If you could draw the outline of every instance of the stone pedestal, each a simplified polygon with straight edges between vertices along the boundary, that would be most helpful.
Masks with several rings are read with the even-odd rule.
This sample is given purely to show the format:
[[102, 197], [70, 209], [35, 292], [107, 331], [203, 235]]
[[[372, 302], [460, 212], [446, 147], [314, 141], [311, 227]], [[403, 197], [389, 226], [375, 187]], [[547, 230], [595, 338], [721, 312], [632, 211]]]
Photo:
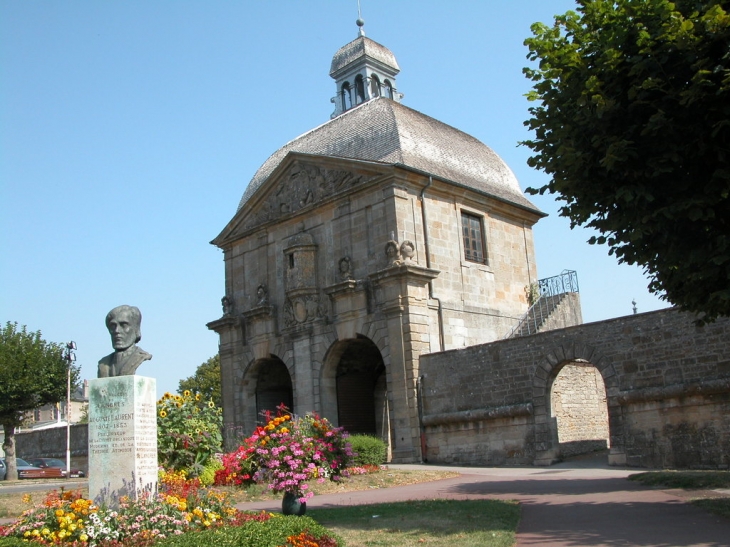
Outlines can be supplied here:
[[89, 496], [96, 504], [117, 505], [120, 497], [125, 496], [136, 499], [156, 492], [158, 467], [157, 454], [156, 387], [156, 379], [134, 375], [95, 379], [89, 380], [89, 424], [88, 428], [89, 448]]

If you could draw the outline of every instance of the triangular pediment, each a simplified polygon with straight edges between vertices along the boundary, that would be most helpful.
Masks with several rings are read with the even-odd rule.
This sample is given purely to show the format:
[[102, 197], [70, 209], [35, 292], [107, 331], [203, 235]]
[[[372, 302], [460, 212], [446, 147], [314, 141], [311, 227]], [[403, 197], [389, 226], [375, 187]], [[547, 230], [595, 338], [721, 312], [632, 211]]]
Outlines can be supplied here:
[[268, 223], [282, 220], [299, 214], [339, 195], [392, 173], [393, 169], [391, 165], [370, 161], [290, 152], [279, 165], [237, 213], [224, 229], [211, 243], [220, 247]]

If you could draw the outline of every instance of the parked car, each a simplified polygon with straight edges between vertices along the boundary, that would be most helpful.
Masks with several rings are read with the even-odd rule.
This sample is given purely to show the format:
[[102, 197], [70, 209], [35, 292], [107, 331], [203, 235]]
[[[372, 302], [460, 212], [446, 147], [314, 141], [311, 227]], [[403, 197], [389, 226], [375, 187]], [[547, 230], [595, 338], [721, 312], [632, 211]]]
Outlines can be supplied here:
[[[59, 470], [54, 468], [44, 469], [31, 465], [23, 459], [16, 457], [16, 463], [19, 479], [55, 478], [60, 478], [63, 476]], [[5, 462], [5, 458], [3, 458], [3, 463], [7, 468], [7, 463]]]
[[0, 480], [5, 480], [6, 476], [6, 467], [4, 462], [1, 458], [0, 461]]
[[[27, 458], [27, 462], [34, 466], [44, 469], [60, 469], [62, 477], [66, 477], [66, 463], [60, 459], [52, 458], [39, 457], [37, 458]], [[69, 478], [74, 478], [85, 477], [85, 474], [82, 470], [71, 467]]]

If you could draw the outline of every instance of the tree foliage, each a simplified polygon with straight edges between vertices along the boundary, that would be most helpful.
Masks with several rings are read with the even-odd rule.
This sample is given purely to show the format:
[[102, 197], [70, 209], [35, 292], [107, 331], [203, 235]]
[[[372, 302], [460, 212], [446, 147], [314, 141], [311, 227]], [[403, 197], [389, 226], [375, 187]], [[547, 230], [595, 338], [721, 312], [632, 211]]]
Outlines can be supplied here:
[[534, 86], [527, 98], [537, 103], [529, 109], [532, 117], [524, 123], [534, 132], [534, 139], [523, 142], [535, 153], [527, 163], [550, 174], [551, 182], [529, 193], [553, 193], [564, 203], [559, 212], [570, 219], [571, 227], [584, 226], [596, 229], [601, 234], [590, 238], [589, 243], [607, 244], [620, 263], [641, 264], [650, 278], [649, 290], [686, 310], [703, 314], [705, 321], [730, 313], [730, 20], [730, 1], [714, 0], [579, 0], [577, 10], [556, 17], [552, 27], [538, 23], [532, 26], [533, 37], [527, 39], [528, 58], [539, 65], [523, 70]]
[[[28, 332], [25, 326], [19, 329], [17, 323], [7, 322], [5, 326], [0, 328], [0, 422], [4, 427], [5, 437], [3, 445], [6, 455], [10, 478], [15, 478], [15, 458], [14, 429], [22, 424], [26, 412], [51, 403], [56, 403], [66, 397], [68, 365], [62, 357], [62, 345], [45, 341], [39, 332]], [[75, 386], [78, 376], [78, 368], [71, 367], [72, 383]]]
[[179, 382], [178, 393], [182, 395], [186, 390], [191, 392], [200, 394], [205, 401], [212, 400], [216, 406], [221, 406], [221, 382], [220, 359], [218, 354], [200, 365], [193, 376], [184, 379]]

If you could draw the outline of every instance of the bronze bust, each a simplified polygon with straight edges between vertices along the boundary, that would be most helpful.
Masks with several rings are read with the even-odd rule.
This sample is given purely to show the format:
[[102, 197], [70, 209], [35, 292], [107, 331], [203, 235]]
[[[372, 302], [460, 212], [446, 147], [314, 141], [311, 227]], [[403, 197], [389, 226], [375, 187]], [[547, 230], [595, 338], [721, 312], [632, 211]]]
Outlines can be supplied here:
[[141, 340], [141, 313], [138, 307], [123, 305], [111, 310], [106, 317], [106, 325], [111, 337], [114, 352], [101, 359], [98, 364], [98, 378], [102, 378], [129, 375], [133, 375], [142, 362], [151, 359], [152, 355], [144, 351], [135, 344]]

